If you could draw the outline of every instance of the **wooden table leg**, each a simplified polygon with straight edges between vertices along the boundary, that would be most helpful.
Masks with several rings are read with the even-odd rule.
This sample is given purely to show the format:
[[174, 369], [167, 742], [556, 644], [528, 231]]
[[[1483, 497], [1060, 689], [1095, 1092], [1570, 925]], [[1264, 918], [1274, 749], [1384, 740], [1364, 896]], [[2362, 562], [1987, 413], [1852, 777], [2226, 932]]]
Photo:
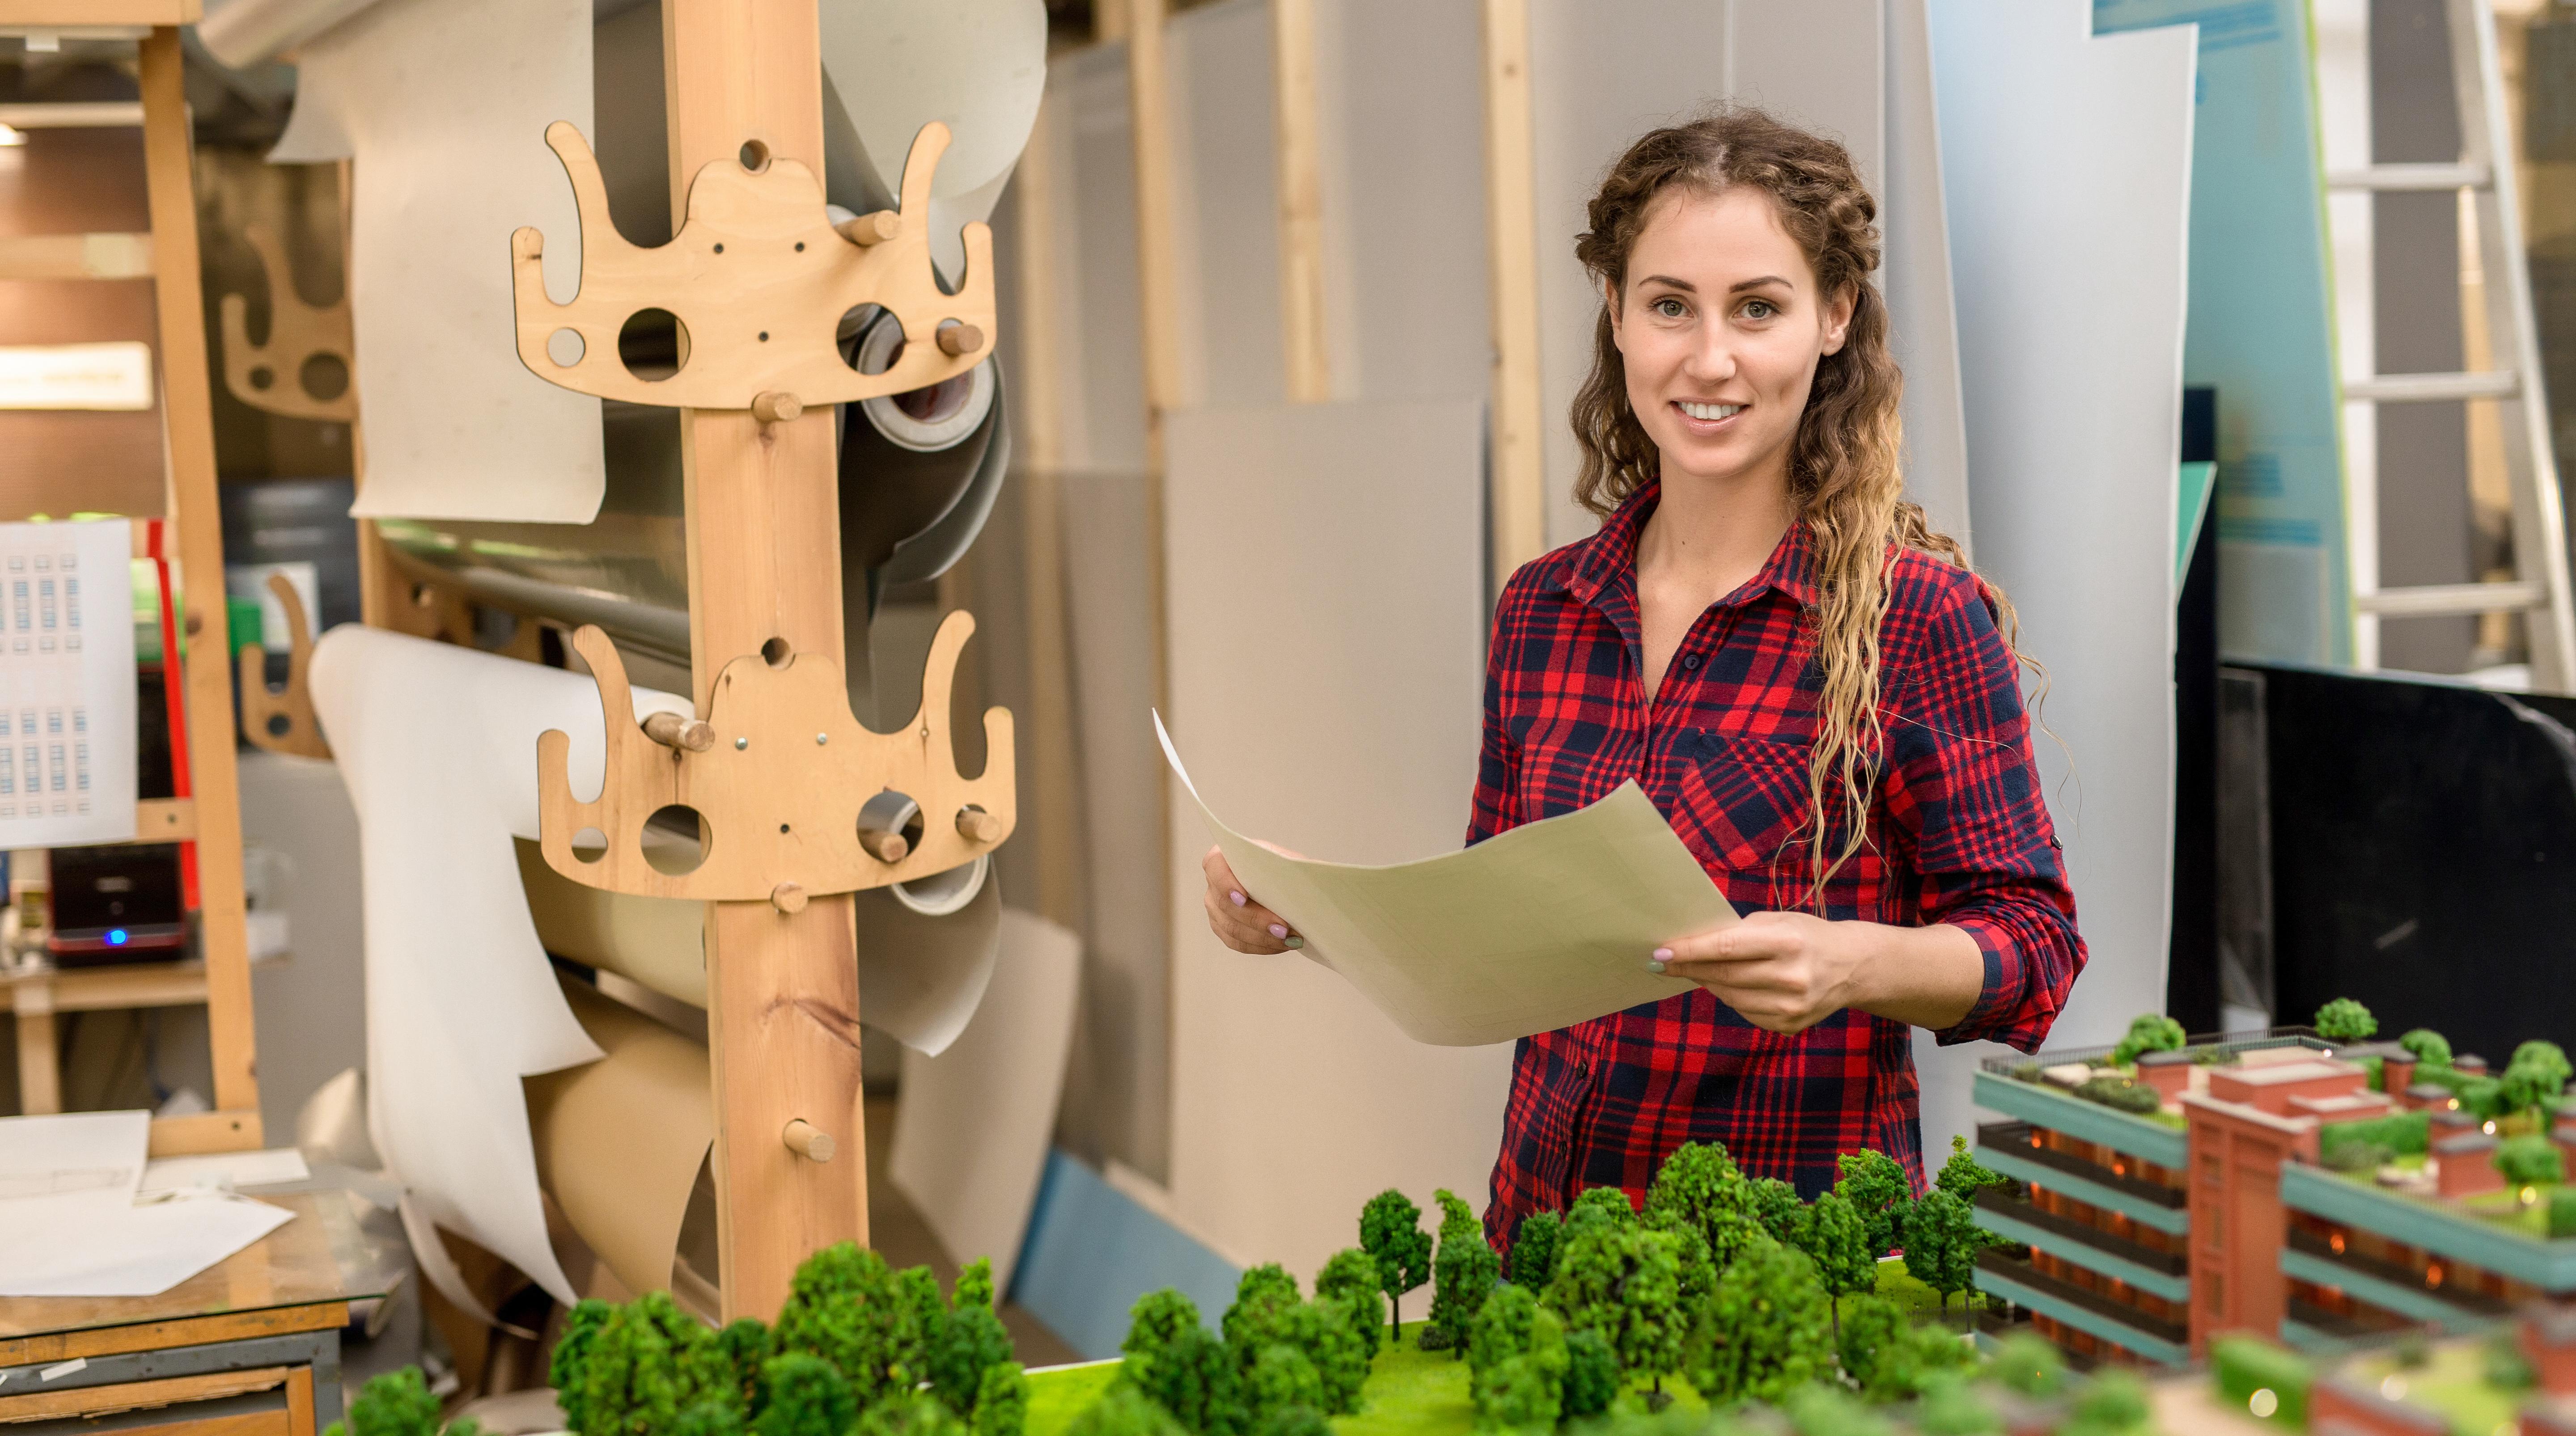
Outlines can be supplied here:
[[285, 1386], [289, 1423], [289, 1436], [317, 1436], [314, 1373], [312, 1367], [298, 1367], [291, 1372]]
[[40, 978], [19, 983], [14, 989], [13, 1002], [16, 1013], [20, 1098], [20, 1112], [25, 1115], [48, 1115], [62, 1112], [61, 1085], [52, 984]]

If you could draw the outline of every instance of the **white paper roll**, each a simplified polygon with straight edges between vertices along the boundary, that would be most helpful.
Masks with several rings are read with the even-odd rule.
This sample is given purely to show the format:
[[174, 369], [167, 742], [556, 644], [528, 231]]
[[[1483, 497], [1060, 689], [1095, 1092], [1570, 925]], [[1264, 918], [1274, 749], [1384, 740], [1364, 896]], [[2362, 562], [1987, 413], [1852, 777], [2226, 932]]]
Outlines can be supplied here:
[[[521, 1078], [595, 1060], [602, 1055], [570, 1013], [530, 917], [511, 838], [538, 834], [537, 736], [551, 727], [572, 735], [568, 775], [575, 794], [597, 793], [605, 771], [597, 687], [584, 676], [356, 625], [341, 625], [317, 643], [309, 675], [317, 712], [358, 814], [363, 875], [370, 1125], [377, 1150], [419, 1217], [482, 1244], [568, 1303], [577, 1298], [548, 1244]], [[636, 688], [634, 712], [688, 711], [685, 699]]]

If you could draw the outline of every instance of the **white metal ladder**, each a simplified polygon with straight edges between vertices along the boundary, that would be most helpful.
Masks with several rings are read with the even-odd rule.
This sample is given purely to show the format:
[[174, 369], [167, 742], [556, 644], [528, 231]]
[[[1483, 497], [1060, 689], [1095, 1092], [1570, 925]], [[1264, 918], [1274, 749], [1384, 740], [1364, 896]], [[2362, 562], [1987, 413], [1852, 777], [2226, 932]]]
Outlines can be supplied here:
[[2486, 0], [2447, 0], [2453, 73], [2461, 120], [2462, 158], [2456, 164], [2378, 164], [2326, 176], [2330, 189], [2369, 191], [2468, 191], [2474, 204], [2492, 354], [2503, 367], [2482, 372], [2349, 376], [2342, 385], [2344, 401], [2380, 404], [2493, 399], [2499, 404], [2512, 495], [2513, 580], [2385, 589], [2355, 581], [2354, 604], [2358, 615], [2416, 617], [2518, 612], [2524, 617], [2535, 690], [2576, 692], [2576, 612], [2571, 612], [2569, 565], [2561, 489], [2552, 448], [2531, 288], [2526, 264], [2495, 25]]

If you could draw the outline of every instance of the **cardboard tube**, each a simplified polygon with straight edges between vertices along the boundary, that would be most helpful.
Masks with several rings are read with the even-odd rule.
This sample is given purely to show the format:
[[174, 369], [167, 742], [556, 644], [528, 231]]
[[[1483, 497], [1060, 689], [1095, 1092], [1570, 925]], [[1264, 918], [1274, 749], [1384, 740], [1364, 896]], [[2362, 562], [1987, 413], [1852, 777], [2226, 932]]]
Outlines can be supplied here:
[[540, 1180], [576, 1233], [631, 1291], [669, 1289], [689, 1200], [715, 1132], [707, 1048], [574, 981], [564, 981], [565, 994], [583, 1028], [607, 1055], [598, 1062], [526, 1079], [527, 1102]]

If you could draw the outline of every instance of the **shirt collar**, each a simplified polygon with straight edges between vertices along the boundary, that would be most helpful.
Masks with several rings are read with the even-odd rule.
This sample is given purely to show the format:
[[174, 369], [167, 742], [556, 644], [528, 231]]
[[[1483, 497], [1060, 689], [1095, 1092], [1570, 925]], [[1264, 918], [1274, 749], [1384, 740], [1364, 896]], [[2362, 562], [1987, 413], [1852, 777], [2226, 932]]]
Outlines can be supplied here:
[[[1637, 546], [1643, 527], [1659, 502], [1659, 481], [1648, 481], [1628, 497], [1591, 538], [1582, 541], [1565, 581], [1565, 591], [1581, 603], [1592, 604], [1613, 581], [1625, 575], [1633, 581]], [[1812, 543], [1803, 519], [1792, 521], [1765, 565], [1747, 584], [1720, 602], [1746, 602], [1773, 588], [1804, 607], [1814, 607], [1819, 594], [1814, 581]]]

